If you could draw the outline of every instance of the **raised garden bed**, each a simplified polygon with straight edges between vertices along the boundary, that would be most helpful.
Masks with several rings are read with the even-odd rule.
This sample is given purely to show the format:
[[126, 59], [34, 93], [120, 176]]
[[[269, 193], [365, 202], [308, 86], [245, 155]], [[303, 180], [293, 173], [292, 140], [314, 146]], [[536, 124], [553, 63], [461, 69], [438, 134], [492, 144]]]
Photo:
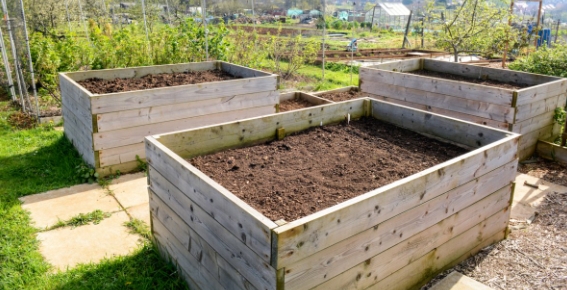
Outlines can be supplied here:
[[[517, 161], [517, 134], [371, 99], [359, 99], [234, 122], [146, 137], [152, 231], [163, 254], [173, 260], [192, 288], [223, 289], [308, 289], [315, 288], [344, 289], [348, 288], [405, 289], [422, 285], [440, 271], [505, 237]], [[342, 182], [340, 172], [361, 171], [363, 178], [349, 181], [363, 186], [349, 190], [349, 197], [325, 200], [332, 192], [322, 193], [314, 202], [321, 200], [322, 205], [299, 213], [285, 200], [289, 193], [306, 185], [315, 163], [326, 163], [308, 156], [317, 151], [326, 152], [339, 162], [339, 166], [327, 165], [330, 174], [304, 192], [313, 192]], [[259, 167], [280, 166], [283, 178], [256, 177], [257, 172], [248, 172], [242, 181], [230, 182], [224, 187], [186, 160], [195, 160], [202, 168], [213, 165], [206, 155], [218, 153], [214, 162], [224, 162], [225, 173]], [[367, 118], [372, 118], [465, 148], [467, 152], [459, 155], [459, 148], [442, 158], [449, 146], [430, 143], [443, 153], [430, 154], [427, 158], [440, 158], [436, 161], [416, 158], [422, 136], [411, 136], [409, 142], [388, 125], [377, 127]], [[292, 215], [265, 215], [227, 189], [234, 186], [235, 190], [252, 193], [247, 186], [257, 182], [266, 182], [274, 186], [264, 193], [266, 208], [277, 208], [278, 194], [282, 197], [279, 207], [292, 210]], [[360, 147], [370, 147], [387, 139], [394, 143], [383, 144], [383, 155], [365, 154], [366, 158], [380, 165], [349, 163]], [[396, 158], [413, 156], [412, 169], [396, 177], [394, 171], [384, 185], [373, 182], [398, 163], [411, 167]], [[308, 129], [322, 140], [301, 145], [291, 135]], [[327, 133], [340, 140], [339, 153], [330, 153]], [[276, 140], [282, 140], [271, 143], [277, 147], [259, 153], [252, 146]], [[280, 155], [301, 148], [307, 150], [283, 162]], [[248, 147], [238, 158], [231, 159], [227, 150]], [[292, 163], [303, 164], [304, 170], [287, 174], [285, 170], [292, 167]], [[391, 136], [377, 135], [373, 130], [391, 130]], [[357, 126], [365, 122], [371, 122], [365, 130]], [[345, 126], [349, 118], [353, 124]]]
[[[275, 113], [279, 98], [277, 91], [278, 76], [220, 61], [193, 63], [66, 73], [60, 74], [60, 86], [63, 103], [63, 110], [65, 133], [88, 164], [94, 167], [102, 175], [111, 174], [118, 170], [124, 172], [136, 169], [139, 165], [136, 156], [142, 159], [146, 158], [143, 142], [144, 136], [179, 130]], [[83, 83], [100, 93], [93, 93], [78, 83]], [[202, 81], [215, 80], [211, 82]]]
[[329, 100], [333, 102], [337, 102], [355, 99], [360, 98], [368, 97], [370, 95], [367, 93], [361, 92], [358, 87], [348, 86], [350, 87], [345, 87], [327, 91], [323, 91], [314, 93], [312, 94], [321, 98]]
[[549, 141], [543, 140], [539, 140], [537, 144], [537, 150], [538, 156], [543, 158], [561, 163], [567, 166], [567, 147], [563, 147], [559, 145]]
[[277, 108], [277, 112], [283, 112], [316, 106], [324, 104], [328, 104], [333, 102], [314, 96], [303, 92], [291, 92], [285, 93], [280, 95], [279, 104]]
[[374, 98], [420, 109], [522, 134], [519, 143], [519, 158], [524, 159], [535, 153], [537, 140], [549, 138], [552, 132], [554, 111], [556, 107], [564, 106], [567, 98], [567, 79], [471, 65], [427, 59], [412, 59], [381, 64], [376, 66], [360, 68], [360, 91], [376, 95]]

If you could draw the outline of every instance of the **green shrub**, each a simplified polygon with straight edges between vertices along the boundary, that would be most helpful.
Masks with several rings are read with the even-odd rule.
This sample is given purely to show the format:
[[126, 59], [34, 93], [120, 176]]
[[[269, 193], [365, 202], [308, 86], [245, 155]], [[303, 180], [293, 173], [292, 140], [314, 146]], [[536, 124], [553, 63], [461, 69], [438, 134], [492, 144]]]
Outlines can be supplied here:
[[561, 77], [567, 77], [567, 44], [554, 44], [551, 48], [541, 47], [535, 52], [525, 57], [518, 59], [509, 65], [509, 68], [513, 70], [523, 71], [533, 73], [549, 75]]

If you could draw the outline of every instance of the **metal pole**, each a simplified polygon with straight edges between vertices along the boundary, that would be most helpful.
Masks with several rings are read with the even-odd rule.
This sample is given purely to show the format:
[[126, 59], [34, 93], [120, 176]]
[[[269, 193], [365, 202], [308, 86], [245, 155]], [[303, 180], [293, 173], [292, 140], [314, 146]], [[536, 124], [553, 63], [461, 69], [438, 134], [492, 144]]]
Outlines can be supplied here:
[[[509, 32], [507, 32], [507, 36], [505, 48], [503, 52], [502, 63], [502, 68], [505, 68], [506, 66], [506, 62], [507, 52], [509, 49]], [[514, 0], [511, 1], [510, 10], [510, 14], [508, 18], [508, 24], [510, 28], [512, 24], [512, 19], [514, 3]]]
[[171, 24], [170, 8], [169, 7], [168, 0], [166, 0], [166, 6], [168, 19], [167, 20], [168, 25]]
[[20, 96], [20, 100], [23, 111], [25, 111], [25, 101], [24, 103], [25, 86], [23, 83], [24, 80], [22, 79], [19, 71], [20, 67], [17, 55], [17, 51], [15, 45], [14, 39], [14, 35], [11, 26], [11, 21], [9, 17], [8, 11], [5, 0], [1, 0], [2, 7], [4, 15], [4, 19], [6, 22], [10, 43], [11, 45], [12, 55], [14, 63], [14, 67], [16, 71], [16, 74], [18, 86], [18, 91]]
[[40, 121], [40, 115], [39, 102], [36, 89], [35, 78], [31, 53], [29, 42], [29, 38], [24, 10], [24, 5], [23, 0], [20, 0], [23, 25], [24, 31], [24, 35], [26, 43], [27, 51], [28, 61], [31, 77], [31, 81], [34, 98], [35, 98], [36, 108], [37, 115], [36, 115], [38, 124]]
[[404, 36], [402, 47], [403, 50], [405, 48], [406, 40], [411, 46], [411, 44], [407, 38], [407, 35], [409, 30], [410, 22], [411, 24], [411, 19], [413, 11], [411, 9], [409, 14], [407, 23], [405, 31]]
[[2, 31], [0, 26], [0, 47], [5, 68], [6, 75], [7, 77], [9, 90], [11, 95], [12, 101], [16, 100], [17, 96], [15, 92], [14, 85], [11, 73], [12, 73], [11, 70], [9, 60], [7, 54]]
[[323, 21], [323, 26], [322, 45], [322, 82], [326, 81], [325, 80], [325, 46], [326, 26], [325, 14], [326, 8], [326, 0], [323, 0], [323, 9], [322, 13]]
[[423, 16], [422, 19], [421, 36], [421, 47], [423, 50], [424, 46], [424, 38], [425, 22], [425, 16]]
[[[355, 35], [354, 26], [354, 22], [355, 16], [354, 12], [352, 18], [353, 16], [352, 31], [351, 51], [351, 55], [350, 70], [350, 83], [352, 86], [353, 82], [353, 68], [354, 62], [353, 64], [354, 52], [354, 44], [355, 46], [354, 39]], [[353, 6], [353, 11], [354, 9], [354, 4]]]
[[374, 23], [374, 19], [375, 13], [376, 5], [374, 5], [373, 10], [371, 23], [370, 28], [370, 32], [372, 32]]
[[[539, 29], [541, 18], [542, 4], [543, 0], [539, 0], [539, 6], [538, 11], [537, 22], [535, 32], [536, 30], [539, 34]], [[536, 48], [537, 50], [537, 41], [538, 41], [537, 37], [534, 37], [534, 45]]]
[[143, 0], [141, 0], [142, 7], [143, 11], [143, 15], [145, 31], [146, 36], [147, 44], [148, 55], [150, 56], [150, 62], [152, 58], [150, 46], [149, 35], [147, 25], [146, 13], [145, 6], [145, 1]]
[[560, 19], [558, 19], [557, 22], [555, 37], [555, 38], [554, 42], [557, 43], [558, 37], [558, 32], [560, 24]]
[[206, 20], [206, 0], [202, 0], [202, 19], [204, 26], [205, 44], [206, 57], [206, 61], [210, 60], [209, 59], [208, 37], [208, 32]]

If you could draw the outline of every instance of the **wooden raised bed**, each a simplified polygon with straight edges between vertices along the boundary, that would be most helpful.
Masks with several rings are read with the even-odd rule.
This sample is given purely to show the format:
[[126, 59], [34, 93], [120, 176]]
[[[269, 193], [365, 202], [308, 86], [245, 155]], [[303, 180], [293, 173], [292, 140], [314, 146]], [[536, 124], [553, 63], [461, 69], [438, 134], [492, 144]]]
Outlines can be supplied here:
[[[191, 287], [205, 289], [344, 289], [348, 288], [403, 289], [422, 285], [437, 273], [474, 254], [484, 247], [505, 238], [517, 165], [518, 134], [513, 133], [386, 102], [365, 98], [239, 121], [166, 134], [146, 137], [146, 148], [149, 172], [149, 192], [153, 234], [164, 256], [171, 258]], [[348, 114], [354, 119], [370, 116], [422, 134], [469, 148], [470, 152], [344, 202], [294, 221], [272, 221], [190, 164], [187, 159], [228, 149], [261, 143], [315, 126], [325, 125], [344, 121]]]
[[277, 107], [277, 112], [281, 112], [280, 107], [283, 101], [284, 102], [292, 100], [297, 100], [310, 104], [311, 106], [315, 106], [332, 103], [331, 101], [317, 97], [312, 94], [310, 94], [298, 91], [294, 91], [296, 92], [292, 92], [280, 94], [279, 103]]
[[[552, 132], [554, 108], [565, 105], [567, 97], [567, 79], [513, 71], [428, 59], [412, 59], [381, 64], [376, 66], [360, 68], [360, 87], [362, 91], [377, 95], [376, 98], [473, 122], [522, 134], [519, 143], [519, 157], [524, 160], [535, 152], [537, 140], [549, 138]], [[521, 89], [510, 89], [459, 81], [403, 73], [421, 69], [451, 74], [464, 77], [525, 85], [529, 86]]]
[[[138, 165], [136, 154], [143, 160], [145, 155], [143, 136], [156, 134], [274, 113], [279, 96], [277, 90], [278, 76], [220, 61], [210, 62], [192, 63], [65, 73], [60, 74], [60, 86], [62, 98], [65, 134], [72, 142], [87, 163], [95, 168], [101, 174], [106, 175], [119, 170], [123, 172], [135, 169]], [[138, 78], [150, 74], [212, 70], [219, 69], [241, 78], [232, 80], [106, 94], [92, 94], [76, 82], [92, 78], [108, 79], [123, 78]]]
[[543, 158], [561, 163], [567, 165], [567, 147], [563, 147], [559, 145], [552, 142], [543, 140], [539, 140], [537, 144], [537, 150], [538, 156]]

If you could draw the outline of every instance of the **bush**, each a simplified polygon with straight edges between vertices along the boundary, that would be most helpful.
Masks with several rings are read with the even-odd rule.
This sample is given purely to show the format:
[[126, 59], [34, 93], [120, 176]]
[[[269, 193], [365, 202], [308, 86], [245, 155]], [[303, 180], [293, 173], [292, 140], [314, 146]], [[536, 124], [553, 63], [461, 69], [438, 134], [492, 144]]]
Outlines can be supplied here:
[[532, 53], [528, 56], [518, 59], [509, 65], [509, 69], [515, 70], [561, 77], [567, 77], [567, 44], [554, 44], [551, 49], [544, 46], [539, 48], [536, 52]]

